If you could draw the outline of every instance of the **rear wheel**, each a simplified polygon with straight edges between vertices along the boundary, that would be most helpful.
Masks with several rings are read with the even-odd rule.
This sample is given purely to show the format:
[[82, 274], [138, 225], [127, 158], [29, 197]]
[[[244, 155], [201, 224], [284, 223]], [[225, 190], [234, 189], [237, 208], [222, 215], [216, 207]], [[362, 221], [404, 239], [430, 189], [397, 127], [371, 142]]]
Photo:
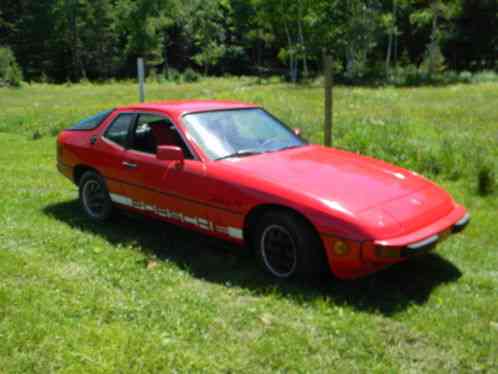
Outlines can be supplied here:
[[253, 242], [261, 264], [268, 273], [280, 279], [286, 279], [298, 276], [307, 278], [324, 274], [327, 270], [325, 257], [320, 238], [307, 221], [292, 212], [280, 211], [266, 213], [259, 222], [254, 232]]
[[106, 185], [105, 180], [97, 173], [93, 171], [87, 171], [81, 177], [79, 185], [79, 194], [80, 202], [85, 213], [92, 221], [102, 222], [107, 220], [111, 217], [112, 211], [112, 203]]

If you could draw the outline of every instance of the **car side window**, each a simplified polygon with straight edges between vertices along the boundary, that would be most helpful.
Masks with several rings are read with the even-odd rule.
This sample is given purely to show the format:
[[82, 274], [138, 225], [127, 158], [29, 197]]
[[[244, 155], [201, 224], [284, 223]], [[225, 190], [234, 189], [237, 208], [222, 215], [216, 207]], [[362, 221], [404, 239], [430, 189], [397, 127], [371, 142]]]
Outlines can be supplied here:
[[123, 113], [118, 116], [111, 124], [107, 129], [104, 135], [104, 137], [123, 147], [126, 147], [128, 142], [128, 134], [131, 127], [133, 123], [133, 119], [135, 118], [135, 114], [129, 113]]
[[183, 151], [186, 159], [193, 159], [193, 156], [189, 149], [179, 134], [173, 123], [167, 118], [152, 114], [140, 114], [137, 121], [137, 124], [133, 132], [131, 148], [145, 153], [156, 154], [157, 147], [163, 145], [179, 146]]

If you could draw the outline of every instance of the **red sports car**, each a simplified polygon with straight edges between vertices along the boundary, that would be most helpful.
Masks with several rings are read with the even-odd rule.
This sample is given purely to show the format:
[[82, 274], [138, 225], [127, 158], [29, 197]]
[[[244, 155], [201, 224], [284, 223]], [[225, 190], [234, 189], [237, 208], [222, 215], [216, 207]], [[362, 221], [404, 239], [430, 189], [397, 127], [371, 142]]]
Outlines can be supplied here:
[[124, 106], [97, 114], [60, 133], [58, 140], [58, 170], [78, 186], [82, 209], [94, 221], [106, 221], [117, 207], [173, 223], [253, 249], [265, 270], [279, 278], [312, 275], [329, 269], [339, 278], [357, 278], [428, 251], [451, 234], [461, 231], [469, 221], [469, 214], [444, 190], [416, 173], [370, 158], [337, 149], [309, 144], [280, 121], [260, 107], [237, 102], [217, 101], [171, 101]]

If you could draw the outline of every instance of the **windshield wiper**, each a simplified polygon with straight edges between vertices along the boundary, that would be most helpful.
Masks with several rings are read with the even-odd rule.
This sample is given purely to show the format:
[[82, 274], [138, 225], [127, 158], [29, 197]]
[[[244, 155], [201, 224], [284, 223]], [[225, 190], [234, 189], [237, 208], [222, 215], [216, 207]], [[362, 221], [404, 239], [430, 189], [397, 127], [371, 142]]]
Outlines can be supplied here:
[[215, 159], [216, 161], [226, 159], [228, 158], [241, 157], [249, 156], [258, 154], [262, 153], [260, 151], [250, 150], [241, 150], [231, 154]]
[[270, 151], [272, 152], [277, 152], [290, 149], [299, 148], [304, 146], [306, 144], [301, 144], [297, 145], [293, 145], [280, 148]]

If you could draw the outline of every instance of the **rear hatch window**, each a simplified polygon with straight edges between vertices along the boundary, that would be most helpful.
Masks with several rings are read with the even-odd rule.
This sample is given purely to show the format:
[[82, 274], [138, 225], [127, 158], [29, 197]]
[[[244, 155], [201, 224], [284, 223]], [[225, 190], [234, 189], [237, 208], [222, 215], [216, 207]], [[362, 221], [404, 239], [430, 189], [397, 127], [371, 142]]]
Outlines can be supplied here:
[[90, 117], [86, 118], [75, 124], [66, 130], [73, 131], [85, 131], [92, 130], [98, 127], [113, 111], [113, 109], [101, 112], [100, 112]]

